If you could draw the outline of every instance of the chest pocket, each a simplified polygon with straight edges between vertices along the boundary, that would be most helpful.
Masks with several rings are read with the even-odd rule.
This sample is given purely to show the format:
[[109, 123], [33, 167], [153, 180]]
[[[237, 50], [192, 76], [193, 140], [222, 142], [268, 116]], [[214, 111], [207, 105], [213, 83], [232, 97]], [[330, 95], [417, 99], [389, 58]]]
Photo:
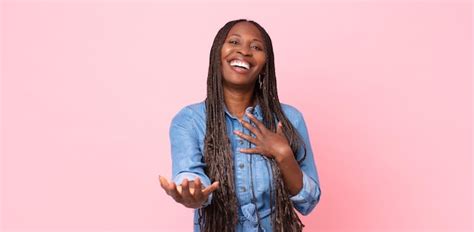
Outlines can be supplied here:
[[271, 183], [272, 179], [272, 175], [270, 163], [267, 159], [260, 155], [256, 155], [255, 158], [255, 165], [253, 170], [255, 171], [255, 180], [256, 178], [255, 189], [259, 192], [270, 192]]

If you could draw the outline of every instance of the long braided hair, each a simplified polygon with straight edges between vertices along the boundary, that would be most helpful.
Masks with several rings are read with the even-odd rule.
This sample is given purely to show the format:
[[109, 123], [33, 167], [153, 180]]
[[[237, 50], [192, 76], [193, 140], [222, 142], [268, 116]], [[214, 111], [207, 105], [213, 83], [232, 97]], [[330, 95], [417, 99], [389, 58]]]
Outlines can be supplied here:
[[[213, 192], [212, 203], [206, 207], [199, 209], [199, 223], [202, 232], [214, 232], [219, 231], [234, 232], [238, 218], [237, 200], [234, 185], [234, 166], [232, 150], [226, 127], [221, 67], [221, 49], [229, 31], [238, 22], [246, 21], [254, 24], [260, 31], [264, 40], [266, 56], [265, 73], [263, 77], [263, 83], [261, 88], [255, 87], [255, 96], [261, 107], [263, 118], [263, 124], [272, 131], [276, 132], [276, 122], [281, 121], [284, 133], [290, 144], [292, 150], [296, 157], [298, 149], [304, 149], [304, 155], [298, 162], [302, 161], [306, 155], [306, 148], [303, 141], [283, 112], [278, 98], [274, 62], [273, 49], [271, 40], [264, 28], [254, 21], [243, 19], [227, 22], [218, 32], [211, 47], [209, 67], [207, 82], [207, 96], [205, 101], [206, 109], [206, 132], [204, 148], [204, 160], [206, 164], [205, 172], [213, 182], [219, 180], [220, 188]], [[270, 205], [272, 209], [272, 226], [274, 232], [292, 232], [301, 231], [304, 226], [295, 211], [282, 177], [281, 171], [275, 161], [270, 158], [270, 165], [273, 175], [272, 191], [270, 195]]]

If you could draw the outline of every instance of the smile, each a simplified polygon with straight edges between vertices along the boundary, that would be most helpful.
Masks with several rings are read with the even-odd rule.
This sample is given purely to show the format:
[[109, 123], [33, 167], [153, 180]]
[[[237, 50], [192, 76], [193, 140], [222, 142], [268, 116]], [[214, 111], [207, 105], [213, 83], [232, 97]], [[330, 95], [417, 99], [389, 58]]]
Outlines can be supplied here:
[[230, 60], [230, 65], [234, 67], [239, 67], [247, 69], [247, 70], [250, 69], [250, 64], [244, 61], [235, 59], [231, 61]]
[[246, 74], [250, 72], [250, 64], [244, 61], [235, 59], [229, 62], [229, 64], [231, 67], [231, 69], [240, 74]]

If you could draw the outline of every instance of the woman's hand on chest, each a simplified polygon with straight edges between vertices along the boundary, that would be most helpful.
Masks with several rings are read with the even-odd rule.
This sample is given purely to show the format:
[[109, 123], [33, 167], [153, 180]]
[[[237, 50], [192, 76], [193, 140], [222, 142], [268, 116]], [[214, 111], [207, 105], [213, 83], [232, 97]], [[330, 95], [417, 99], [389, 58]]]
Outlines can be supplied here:
[[241, 120], [240, 121], [244, 127], [248, 129], [255, 137], [244, 133], [241, 131], [235, 130], [234, 133], [240, 137], [254, 144], [256, 146], [253, 148], [244, 148], [240, 149], [240, 152], [249, 154], [253, 153], [257, 153], [276, 160], [277, 162], [286, 158], [293, 153], [286, 137], [283, 132], [281, 122], [278, 123], [276, 133], [272, 131], [265, 127], [265, 125], [251, 114], [247, 113], [248, 118], [257, 126], [254, 126], [248, 122]]

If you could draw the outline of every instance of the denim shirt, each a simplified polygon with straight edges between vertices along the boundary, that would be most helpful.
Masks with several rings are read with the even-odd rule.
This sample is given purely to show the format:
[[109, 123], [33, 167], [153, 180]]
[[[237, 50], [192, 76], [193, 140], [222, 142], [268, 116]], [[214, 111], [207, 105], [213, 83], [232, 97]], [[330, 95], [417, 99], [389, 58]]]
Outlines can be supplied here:
[[[258, 154], [250, 154], [238, 152], [240, 148], [256, 147], [255, 145], [241, 138], [232, 132], [238, 130], [250, 135], [249, 130], [242, 125], [237, 118], [230, 113], [224, 103], [227, 131], [233, 153], [235, 190], [238, 203], [238, 222], [236, 231], [262, 231], [271, 232], [270, 188], [273, 185], [270, 162], [265, 156]], [[179, 186], [185, 178], [191, 181], [198, 176], [204, 186], [210, 185], [211, 181], [204, 171], [205, 165], [203, 156], [206, 125], [205, 100], [184, 107], [173, 117], [169, 132], [171, 145], [172, 165], [172, 180]], [[306, 145], [306, 157], [300, 165], [303, 175], [303, 187], [298, 193], [290, 198], [296, 210], [304, 215], [309, 214], [319, 201], [321, 193], [318, 175], [306, 125], [302, 114], [295, 107], [281, 103], [283, 112], [298, 132]], [[249, 107], [245, 110], [255, 115], [258, 120], [262, 121], [262, 114], [260, 104], [253, 107]], [[194, 231], [200, 231], [198, 221], [198, 209], [194, 209]], [[299, 149], [296, 157], [299, 161], [304, 153], [303, 149]], [[203, 206], [204, 207], [212, 203], [212, 193]], [[244, 113], [244, 120], [250, 123], [249, 119]], [[255, 204], [251, 202], [254, 196], [256, 200]]]

